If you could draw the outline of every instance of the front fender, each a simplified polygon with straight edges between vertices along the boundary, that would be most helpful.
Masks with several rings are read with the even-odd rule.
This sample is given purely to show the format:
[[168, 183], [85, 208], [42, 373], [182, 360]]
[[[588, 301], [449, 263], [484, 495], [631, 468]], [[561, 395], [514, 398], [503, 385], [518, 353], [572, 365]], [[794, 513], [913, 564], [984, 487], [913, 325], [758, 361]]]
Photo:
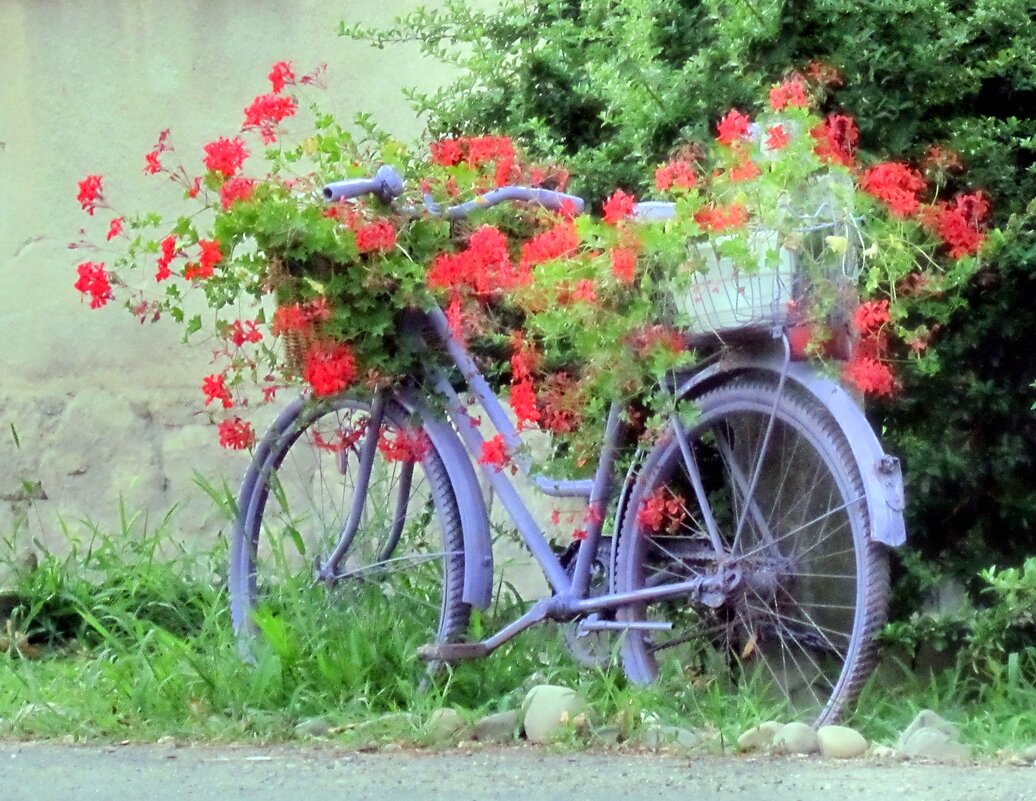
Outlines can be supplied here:
[[783, 373], [793, 386], [812, 397], [830, 414], [844, 436], [861, 471], [870, 523], [869, 539], [894, 547], [902, 545], [906, 538], [903, 518], [904, 502], [903, 481], [898, 458], [886, 454], [857, 401], [837, 382], [825, 377], [807, 362], [789, 362], [786, 369], [782, 353], [741, 355], [721, 361], [687, 378], [677, 386], [676, 397], [693, 397], [740, 374], [751, 372], [767, 374], [777, 383]]
[[416, 414], [443, 463], [453, 487], [460, 514], [464, 546], [464, 583], [462, 597], [463, 601], [480, 609], [487, 609], [491, 603], [493, 580], [493, 558], [488, 514], [482, 492], [469, 456], [455, 432], [440, 416], [433, 413], [415, 392], [401, 392], [397, 399], [411, 414]]

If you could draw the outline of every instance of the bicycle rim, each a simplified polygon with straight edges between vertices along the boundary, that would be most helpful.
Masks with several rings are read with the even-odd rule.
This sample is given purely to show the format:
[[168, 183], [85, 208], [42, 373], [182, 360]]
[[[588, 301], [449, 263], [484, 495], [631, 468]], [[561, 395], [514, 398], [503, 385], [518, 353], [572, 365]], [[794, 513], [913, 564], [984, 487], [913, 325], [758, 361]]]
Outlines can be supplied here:
[[[620, 619], [671, 622], [671, 631], [629, 631], [623, 642], [624, 668], [634, 682], [653, 681], [667, 666], [685, 676], [730, 681], [736, 691], [750, 686], [817, 725], [834, 722], [855, 699], [874, 662], [873, 636], [885, 622], [888, 591], [887, 553], [867, 538], [868, 520], [862, 480], [847, 444], [831, 417], [817, 404], [786, 388], [779, 399], [774, 383], [738, 378], [693, 400], [699, 414], [692, 424], [680, 423], [688, 450], [685, 454], [674, 431], [668, 432], [645, 462], [623, 522], [618, 561], [620, 589], [629, 590], [720, 574], [738, 577], [735, 589], [703, 598], [679, 597], [620, 610]], [[701, 478], [697, 491], [692, 474]]]
[[[365, 401], [347, 397], [314, 407], [304, 407], [283, 435], [268, 434], [272, 447], [264, 466], [253, 465], [254, 491], [243, 502], [231, 549], [230, 595], [233, 626], [246, 656], [250, 656], [265, 617], [320, 592], [335, 612], [346, 612], [369, 628], [388, 626], [410, 646], [459, 638], [466, 630], [471, 609], [461, 600], [464, 568], [462, 531], [455, 497], [443, 463], [421, 430], [397, 404], [389, 403], [382, 418], [366, 493], [359, 495], [356, 485], [363, 480], [359, 456], [370, 425], [371, 406]], [[351, 531], [348, 522], [356, 504], [359, 524]], [[328, 559], [338, 546], [343, 552], [334, 566]], [[419, 460], [404, 458], [409, 450], [420, 455]], [[401, 436], [414, 446], [400, 448]]]

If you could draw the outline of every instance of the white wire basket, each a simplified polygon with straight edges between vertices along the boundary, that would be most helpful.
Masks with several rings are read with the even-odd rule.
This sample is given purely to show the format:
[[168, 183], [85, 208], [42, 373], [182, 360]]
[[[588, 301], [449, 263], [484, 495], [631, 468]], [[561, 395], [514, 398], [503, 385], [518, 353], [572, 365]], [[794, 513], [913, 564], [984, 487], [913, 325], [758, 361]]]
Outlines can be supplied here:
[[811, 186], [810, 191], [795, 199], [797, 209], [806, 204], [811, 211], [803, 215], [790, 205], [781, 211], [788, 226], [786, 233], [764, 229], [751, 230], [746, 238], [722, 237], [692, 245], [682, 278], [672, 284], [673, 301], [691, 334], [714, 334], [721, 337], [748, 330], [776, 330], [799, 321], [809, 307], [823, 308], [828, 315], [855, 305], [857, 283], [861, 269], [861, 238], [857, 220], [846, 209], [845, 187], [828, 179]]

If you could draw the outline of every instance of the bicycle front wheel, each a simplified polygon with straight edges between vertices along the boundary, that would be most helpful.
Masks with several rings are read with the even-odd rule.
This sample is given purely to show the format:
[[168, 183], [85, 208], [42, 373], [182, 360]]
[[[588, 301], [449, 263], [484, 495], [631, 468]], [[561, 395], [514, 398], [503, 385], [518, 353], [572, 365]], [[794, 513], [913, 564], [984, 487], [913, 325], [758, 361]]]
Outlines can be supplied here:
[[668, 630], [631, 628], [623, 642], [623, 665], [631, 680], [648, 683], [668, 668], [707, 681], [720, 674], [737, 692], [749, 686], [791, 707], [794, 713], [818, 725], [834, 722], [855, 698], [874, 663], [874, 635], [886, 620], [888, 589], [887, 553], [871, 540], [863, 482], [848, 445], [832, 418], [818, 403], [789, 387], [781, 390], [765, 379], [737, 378], [690, 401], [696, 412], [674, 416], [672, 426], [647, 458], [633, 490], [622, 527], [618, 557], [618, 589], [635, 590], [704, 578], [712, 581], [708, 592], [675, 596], [618, 610], [620, 620], [671, 625]]
[[[343, 396], [329, 403], [300, 405], [298, 415], [279, 431], [273, 428], [267, 436], [268, 456], [252, 466], [243, 491], [230, 554], [229, 590], [233, 626], [246, 657], [251, 655], [265, 615], [276, 615], [321, 584], [328, 587], [332, 603], [368, 627], [391, 626], [394, 638], [411, 646], [457, 640], [467, 628], [471, 607], [462, 601], [464, 565], [462, 533], [459, 510], [445, 466], [421, 427], [396, 402], [372, 403]], [[362, 458], [366, 443], [370, 454], [366, 468]]]

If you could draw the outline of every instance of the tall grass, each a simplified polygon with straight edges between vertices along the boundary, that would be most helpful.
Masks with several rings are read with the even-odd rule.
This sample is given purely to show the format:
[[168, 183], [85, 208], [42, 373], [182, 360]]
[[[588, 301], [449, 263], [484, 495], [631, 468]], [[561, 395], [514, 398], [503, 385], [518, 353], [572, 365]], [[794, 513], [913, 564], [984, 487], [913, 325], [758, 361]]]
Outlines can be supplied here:
[[[438, 707], [453, 706], [475, 713], [517, 708], [529, 687], [541, 682], [574, 685], [589, 698], [599, 724], [613, 724], [629, 735], [644, 718], [719, 730], [727, 744], [751, 724], [783, 714], [760, 692], [734, 692], [717, 677], [666, 674], [651, 688], [630, 687], [618, 668], [594, 670], [579, 666], [566, 654], [555, 627], [534, 628], [484, 660], [456, 665], [431, 676], [415, 655], [422, 631], [388, 605], [366, 608], [361, 616], [339, 603], [335, 593], [305, 584], [285, 584], [264, 605], [257, 619], [265, 637], [253, 665], [242, 661], [230, 629], [225, 592], [226, 543], [198, 552], [177, 545], [172, 514], [153, 523], [145, 515], [122, 514], [120, 530], [109, 534], [89, 525], [85, 537], [68, 536], [66, 550], [41, 554], [35, 567], [16, 566], [16, 592], [6, 597], [6, 650], [0, 656], [0, 733], [18, 736], [148, 740], [164, 736], [207, 741], [276, 740], [292, 737], [299, 721], [323, 716], [354, 741], [387, 737], [422, 743], [419, 723]], [[889, 742], [919, 708], [931, 707], [963, 723], [966, 737], [986, 751], [1036, 741], [1036, 687], [1023, 669], [1001, 686], [976, 688], [972, 677], [951, 671], [932, 677], [913, 677], [907, 671], [867, 689], [854, 721], [870, 738]], [[476, 618], [474, 625], [488, 631], [514, 616], [525, 602], [502, 588], [494, 608]], [[0, 560], [14, 565], [20, 531], [0, 543]], [[374, 717], [389, 722], [380, 728], [366, 725]]]

